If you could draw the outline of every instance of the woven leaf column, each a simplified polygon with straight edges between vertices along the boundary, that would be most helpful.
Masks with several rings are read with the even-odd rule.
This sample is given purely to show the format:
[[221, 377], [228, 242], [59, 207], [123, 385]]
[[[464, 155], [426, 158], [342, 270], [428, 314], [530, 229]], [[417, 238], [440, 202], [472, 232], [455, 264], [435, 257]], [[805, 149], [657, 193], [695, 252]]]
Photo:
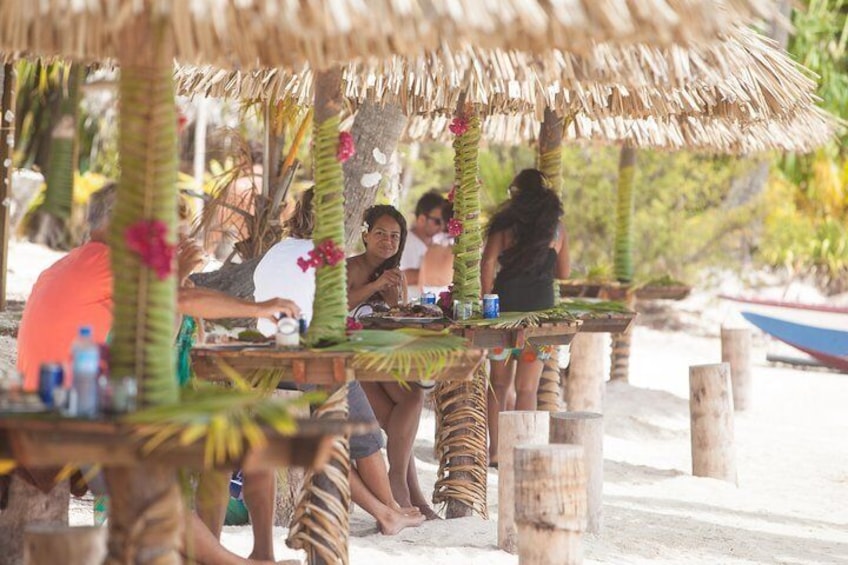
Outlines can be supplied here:
[[[306, 550], [309, 565], [322, 564], [345, 565], [349, 562], [348, 552], [350, 492], [349, 476], [350, 456], [348, 439], [343, 437], [334, 442], [329, 462], [320, 473], [311, 473], [306, 477], [287, 542], [290, 547]], [[335, 67], [316, 74], [315, 85], [313, 152], [315, 186], [314, 193], [315, 225], [313, 236], [316, 246], [329, 240], [342, 249], [344, 245], [344, 189], [341, 163], [338, 158], [340, 113], [342, 108], [341, 68]], [[313, 315], [307, 340], [311, 346], [335, 344], [345, 339], [347, 306], [346, 264], [342, 261], [333, 266], [323, 265], [316, 269], [316, 285]], [[337, 390], [317, 412], [315, 417], [348, 419], [347, 386]]]
[[[470, 516], [475, 512], [487, 517], [486, 488], [487, 450], [486, 401], [487, 373], [485, 363], [475, 374], [472, 382], [440, 383], [435, 391], [438, 416], [440, 420], [436, 442], [436, 450], [441, 460], [433, 497], [434, 503], [446, 503], [446, 518]], [[454, 141], [455, 159], [455, 182], [454, 215], [462, 224], [462, 232], [455, 241], [454, 250], [453, 298], [463, 301], [472, 301], [478, 314], [481, 289], [480, 268], [482, 249], [482, 228], [480, 220], [480, 189], [478, 179], [478, 154], [481, 131], [479, 115], [470, 107], [461, 105], [451, 129], [458, 133]]]
[[[614, 257], [614, 271], [616, 279], [622, 283], [631, 283], [633, 276], [632, 243], [632, 222], [635, 194], [634, 189], [636, 162], [636, 152], [634, 147], [626, 144], [621, 149], [619, 165], [619, 175], [617, 189], [617, 212]], [[629, 373], [629, 362], [632, 327], [632, 323], [625, 332], [612, 334], [611, 339], [612, 344], [610, 378], [627, 382]], [[627, 307], [632, 310], [634, 306], [632, 293], [628, 292]]]
[[[110, 235], [111, 260], [114, 277], [114, 320], [110, 370], [113, 377], [135, 376], [138, 380], [140, 400], [145, 407], [178, 401], [178, 390], [173, 342], [175, 315], [176, 278], [173, 274], [162, 280], [126, 246], [124, 234], [128, 227], [141, 220], [159, 220], [167, 226], [167, 240], [176, 243], [177, 199], [177, 124], [172, 77], [173, 53], [172, 33], [166, 14], [154, 14], [149, 5], [147, 9], [129, 18], [122, 33], [119, 88], [120, 98], [120, 125], [119, 142], [121, 175]], [[160, 564], [181, 563], [183, 509], [175, 469], [154, 465], [145, 464], [129, 468], [110, 468], [105, 471], [111, 497], [107, 564], [153, 563]]]
[[[562, 139], [565, 120], [549, 108], [545, 108], [544, 118], [540, 128], [538, 161], [537, 165], [540, 171], [544, 173], [551, 183], [551, 188], [562, 196]], [[537, 410], [556, 412], [561, 410], [561, 381], [557, 355], [553, 355], [545, 361], [539, 384], [537, 399]], [[554, 296], [559, 296], [559, 284], [555, 282]]]

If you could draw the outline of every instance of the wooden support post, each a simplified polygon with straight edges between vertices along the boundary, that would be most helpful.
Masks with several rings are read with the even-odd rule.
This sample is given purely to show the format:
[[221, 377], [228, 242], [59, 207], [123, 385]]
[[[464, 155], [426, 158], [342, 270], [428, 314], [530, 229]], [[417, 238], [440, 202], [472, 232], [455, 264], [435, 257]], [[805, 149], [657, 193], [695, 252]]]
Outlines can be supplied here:
[[582, 535], [586, 519], [586, 492], [583, 451], [582, 446], [562, 445], [528, 445], [516, 447], [514, 451], [515, 471], [515, 517], [518, 534], [519, 565], [577, 565], [583, 561]]
[[751, 401], [751, 331], [746, 328], [729, 328], [721, 327], [721, 334], [722, 362], [730, 364], [733, 405], [735, 411], [745, 411], [750, 407]]
[[104, 473], [110, 494], [110, 511], [108, 525], [108, 556], [105, 563], [109, 565], [138, 565], [153, 563], [160, 565], [181, 564], [185, 522], [185, 511], [175, 469], [153, 464], [144, 464], [133, 467], [106, 468]]
[[560, 370], [558, 364], [558, 357], [555, 353], [552, 357], [545, 361], [538, 389], [537, 408], [538, 410], [550, 412], [556, 412], [562, 409]]
[[[611, 334], [611, 356], [610, 379], [627, 383], [629, 379], [629, 371], [630, 349], [634, 324], [632, 322], [624, 332]], [[628, 291], [624, 301], [628, 310], [635, 310], [635, 293]]]
[[692, 472], [694, 476], [710, 477], [736, 483], [737, 477], [735, 461], [733, 413], [729, 380], [731, 367], [726, 363], [708, 365], [690, 366], [689, 378], [690, 386], [690, 424], [692, 460]]
[[65, 565], [89, 565], [102, 563], [106, 555], [106, 528], [93, 526], [79, 527], [58, 526], [38, 524], [27, 527], [24, 534], [24, 565], [54, 565], [58, 563]]
[[587, 522], [586, 529], [589, 533], [598, 534], [602, 526], [603, 472], [603, 417], [601, 413], [587, 412], [568, 412], [551, 414], [550, 433], [550, 444], [570, 444], [581, 445], [584, 450], [584, 467], [586, 476], [587, 494]]
[[8, 268], [8, 246], [10, 227], [9, 203], [12, 196], [12, 169], [11, 158], [13, 153], [15, 133], [15, 100], [14, 63], [7, 63], [3, 65], [2, 87], [2, 94], [0, 94], [0, 311], [6, 311], [6, 275]]
[[524, 444], [547, 444], [549, 433], [549, 413], [542, 411], [506, 411], [500, 413], [498, 441], [499, 451], [498, 504], [498, 547], [510, 553], [517, 553], [518, 543], [515, 521], [515, 493], [514, 448]]
[[589, 411], [602, 413], [605, 383], [604, 362], [605, 334], [599, 333], [577, 333], [572, 342], [568, 377], [565, 386], [565, 403], [568, 411]]

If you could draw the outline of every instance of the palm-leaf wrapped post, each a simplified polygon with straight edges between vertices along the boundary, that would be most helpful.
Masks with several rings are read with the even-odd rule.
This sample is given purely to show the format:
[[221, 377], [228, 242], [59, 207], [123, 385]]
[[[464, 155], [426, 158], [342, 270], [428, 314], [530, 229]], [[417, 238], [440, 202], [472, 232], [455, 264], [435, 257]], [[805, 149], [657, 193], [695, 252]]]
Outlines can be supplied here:
[[[15, 139], [15, 123], [14, 118], [15, 96], [14, 63], [4, 63], [3, 68], [0, 97], [0, 139], [8, 140], [0, 144], [0, 198], [4, 201], [11, 196], [11, 188], [12, 174], [11, 157], [14, 147], [7, 141]], [[6, 282], [10, 214], [8, 206], [3, 206], [0, 212], [0, 311], [6, 311]]]
[[[562, 139], [565, 120], [550, 108], [546, 107], [544, 113], [544, 118], [540, 127], [538, 150], [538, 167], [547, 177], [551, 183], [551, 188], [561, 195], [562, 191]], [[543, 411], [556, 412], [560, 410], [561, 389], [560, 384], [561, 380], [557, 357], [555, 354], [545, 361], [539, 384], [537, 400], [537, 408]], [[555, 281], [555, 296], [559, 295], [559, 283]]]
[[[621, 148], [619, 164], [619, 173], [617, 189], [616, 228], [614, 255], [614, 273], [618, 282], [628, 285], [632, 282], [633, 274], [632, 243], [632, 220], [635, 196], [634, 189], [636, 162], [636, 149], [631, 145], [626, 143]], [[632, 323], [625, 332], [611, 334], [612, 345], [610, 379], [628, 381], [629, 363]], [[631, 311], [634, 307], [635, 295], [627, 289], [626, 305]]]
[[[436, 390], [437, 413], [440, 422], [436, 440], [436, 451], [440, 456], [440, 465], [433, 498], [434, 503], [446, 502], [446, 517], [451, 518], [469, 516], [474, 512], [487, 517], [486, 491], [487, 481], [486, 473], [488, 453], [486, 447], [487, 390], [488, 376], [483, 362], [471, 382], [440, 383]], [[480, 190], [478, 178], [478, 153], [481, 134], [481, 120], [475, 108], [461, 101], [450, 129], [454, 135], [455, 165], [454, 219], [448, 229], [456, 236], [454, 255], [453, 299], [472, 303], [477, 311], [481, 291], [480, 266], [482, 255], [482, 228], [480, 218]]]
[[[110, 236], [111, 259], [114, 276], [114, 320], [110, 370], [113, 377], [135, 376], [138, 380], [141, 406], [152, 406], [177, 402], [178, 393], [172, 337], [174, 331], [176, 284], [171, 256], [176, 242], [177, 200], [177, 120], [172, 79], [174, 47], [168, 18], [160, 12], [155, 14], [148, 8], [133, 14], [122, 35], [119, 89], [121, 102], [119, 143], [121, 175]], [[157, 563], [181, 563], [180, 550], [183, 526], [183, 508], [175, 468], [145, 463], [135, 468], [107, 468], [106, 477], [114, 501], [109, 522], [108, 563], [131, 563], [152, 552], [157, 555]], [[134, 230], [153, 253], [146, 256], [130, 249], [127, 235]]]
[[[350, 457], [348, 438], [340, 437], [335, 440], [330, 460], [320, 473], [309, 472], [304, 481], [304, 486], [298, 499], [287, 543], [294, 548], [306, 550], [310, 564], [348, 564], [350, 487], [349, 483]], [[313, 138], [315, 228], [312, 234], [317, 249], [341, 250], [344, 246], [344, 190], [341, 161], [349, 155], [348, 140], [339, 133], [340, 114], [342, 109], [341, 68], [335, 67], [317, 73], [315, 83], [314, 125]], [[346, 270], [342, 252], [335, 262], [328, 260], [316, 268], [316, 286], [313, 316], [306, 340], [312, 346], [334, 345], [345, 340], [347, 308]], [[316, 412], [316, 417], [348, 419], [347, 387], [343, 386]]]

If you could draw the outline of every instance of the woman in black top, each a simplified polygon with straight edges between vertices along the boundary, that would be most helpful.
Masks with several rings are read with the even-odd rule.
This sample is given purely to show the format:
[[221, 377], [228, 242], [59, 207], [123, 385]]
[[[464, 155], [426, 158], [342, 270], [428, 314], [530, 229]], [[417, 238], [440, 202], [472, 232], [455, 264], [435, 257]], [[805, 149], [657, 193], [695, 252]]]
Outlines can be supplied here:
[[[483, 294], [495, 293], [499, 295], [501, 311], [531, 311], [548, 309], [555, 305], [554, 280], [569, 277], [570, 267], [566, 232], [560, 220], [563, 210], [559, 197], [550, 187], [550, 183], [543, 173], [535, 169], [525, 169], [514, 178], [509, 189], [510, 197], [493, 216], [487, 230], [487, 240], [483, 253], [481, 274]], [[490, 438], [490, 464], [497, 464], [497, 418], [501, 410], [536, 410], [538, 384], [543, 367], [544, 353], [526, 348], [522, 351], [493, 352], [488, 407]]]

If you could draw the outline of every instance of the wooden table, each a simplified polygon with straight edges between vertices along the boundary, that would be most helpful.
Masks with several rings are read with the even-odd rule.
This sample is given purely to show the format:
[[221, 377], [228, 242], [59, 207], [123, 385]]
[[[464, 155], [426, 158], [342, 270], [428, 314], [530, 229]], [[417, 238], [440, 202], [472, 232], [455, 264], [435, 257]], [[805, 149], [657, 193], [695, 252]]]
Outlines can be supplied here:
[[[352, 380], [379, 382], [397, 382], [399, 377], [406, 381], [432, 380], [441, 381], [471, 381], [476, 369], [484, 360], [485, 353], [482, 349], [470, 348], [459, 353], [445, 369], [434, 375], [426, 371], [398, 375], [365, 367], [355, 353], [346, 352], [303, 350], [284, 350], [266, 346], [235, 348], [228, 346], [195, 347], [192, 351], [192, 367], [198, 377], [205, 380], [219, 381], [226, 378], [221, 369], [221, 361], [245, 375], [258, 370], [282, 370], [281, 381], [302, 385], [314, 385], [336, 392], [346, 383]], [[306, 497], [317, 501], [320, 508], [313, 512], [296, 512], [292, 531], [307, 534], [294, 540], [306, 551], [309, 564], [348, 563], [347, 552], [349, 525], [348, 505], [350, 490], [345, 469], [349, 462], [349, 447], [346, 442], [336, 442], [328, 469], [332, 470], [333, 479], [323, 473], [307, 477], [307, 492], [319, 494]], [[326, 515], [331, 508], [320, 501], [330, 499], [340, 500], [341, 504], [333, 504], [334, 511], [329, 519]], [[330, 540], [323, 533], [337, 528], [343, 530], [337, 539]], [[323, 516], [320, 527], [312, 528], [309, 522], [318, 512]], [[346, 411], [346, 401], [342, 409]]]

